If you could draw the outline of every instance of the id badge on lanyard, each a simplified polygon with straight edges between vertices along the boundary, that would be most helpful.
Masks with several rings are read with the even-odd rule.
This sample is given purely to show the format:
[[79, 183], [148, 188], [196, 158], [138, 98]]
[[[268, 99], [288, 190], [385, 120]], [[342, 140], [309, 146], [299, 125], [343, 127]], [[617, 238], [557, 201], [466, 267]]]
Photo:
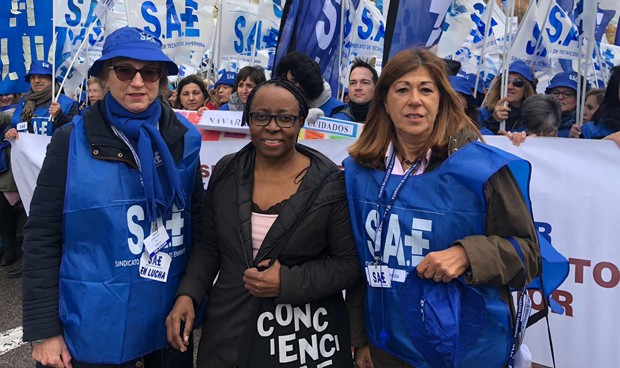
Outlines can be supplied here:
[[172, 259], [170, 255], [159, 251], [171, 243], [167, 232], [164, 225], [157, 227], [156, 222], [153, 222], [151, 229], [151, 233], [148, 237], [144, 239], [145, 250], [142, 254], [139, 267], [140, 277], [149, 279], [160, 282], [166, 282]]

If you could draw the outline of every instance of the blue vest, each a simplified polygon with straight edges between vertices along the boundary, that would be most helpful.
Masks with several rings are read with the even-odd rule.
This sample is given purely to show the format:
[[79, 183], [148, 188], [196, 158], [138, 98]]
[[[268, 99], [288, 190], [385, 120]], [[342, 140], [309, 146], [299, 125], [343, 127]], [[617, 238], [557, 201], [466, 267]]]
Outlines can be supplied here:
[[[405, 319], [401, 307], [401, 293], [405, 279], [402, 275], [416, 274], [415, 267], [428, 252], [446, 249], [455, 241], [470, 235], [485, 234], [486, 206], [484, 187], [490, 177], [505, 165], [519, 165], [527, 162], [493, 147], [476, 142], [465, 146], [453, 154], [437, 169], [429, 173], [410, 177], [402, 187], [393, 208], [383, 221], [381, 247], [383, 264], [387, 264], [392, 273], [391, 289], [367, 286], [365, 308], [367, 337], [372, 344], [400, 358], [418, 368], [431, 367], [418, 345], [414, 343], [407, 332]], [[393, 174], [388, 182], [378, 215], [376, 211], [377, 197], [385, 172], [358, 165], [350, 156], [344, 162], [345, 174], [351, 221], [361, 263], [364, 269], [374, 263], [374, 240], [375, 232], [388, 200], [403, 177]], [[500, 367], [507, 363], [512, 341], [512, 330], [509, 307], [501, 298], [501, 288], [487, 286], [475, 286], [475, 290], [484, 298], [486, 316], [480, 337], [466, 355], [460, 367]], [[387, 342], [380, 335], [385, 329], [390, 336]], [[529, 179], [516, 181], [523, 188]]]
[[[30, 121], [34, 134], [52, 136], [54, 131], [54, 127], [52, 123], [49, 119], [49, 109], [51, 102], [50, 103], [42, 104], [35, 109], [34, 114]], [[25, 99], [22, 99], [16, 109], [11, 122], [11, 126], [21, 132], [28, 132], [28, 124], [20, 124], [22, 121], [21, 115], [24, 109]], [[65, 95], [61, 94], [58, 99], [61, 109], [65, 114], [69, 113], [72, 106], [75, 101]]]
[[65, 201], [64, 206], [63, 253], [60, 274], [60, 294], [59, 309], [66, 343], [73, 358], [82, 362], [120, 364], [167, 346], [165, 320], [173, 305], [175, 293], [183, 275], [191, 247], [191, 200], [199, 156], [201, 137], [194, 127], [184, 119], [179, 118], [190, 130], [185, 134], [183, 158], [176, 165], [184, 187], [186, 208], [180, 211], [176, 208], [158, 224], [166, 227], [172, 243], [160, 251], [170, 255], [172, 259], [166, 283], [140, 277], [139, 262], [144, 249], [142, 240], [150, 234], [151, 224], [145, 221], [145, 200], [139, 171], [121, 162], [93, 159], [82, 118], [73, 121], [75, 126], [70, 140]]

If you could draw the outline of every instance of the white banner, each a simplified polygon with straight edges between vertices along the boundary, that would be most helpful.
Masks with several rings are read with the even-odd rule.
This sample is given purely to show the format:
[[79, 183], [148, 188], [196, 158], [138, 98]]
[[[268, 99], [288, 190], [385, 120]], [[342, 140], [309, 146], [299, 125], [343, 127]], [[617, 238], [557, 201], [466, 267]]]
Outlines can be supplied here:
[[39, 135], [27, 133], [20, 133], [19, 138], [11, 142], [12, 146], [11, 151], [11, 166], [13, 175], [20, 194], [21, 199], [27, 214], [29, 213], [30, 204], [38, 175], [43, 163], [46, 152], [46, 147], [52, 137], [44, 135]]
[[179, 67], [188, 66], [199, 68], [203, 57], [209, 47], [215, 31], [215, 22], [213, 12], [215, 0], [125, 0], [128, 25], [140, 28], [160, 39], [163, 45], [162, 49], [166, 55], [172, 59]]
[[[586, 140], [555, 138], [530, 138], [519, 147], [513, 146], [506, 137], [485, 137], [486, 142], [532, 162], [532, 179], [530, 187], [534, 218], [539, 231], [552, 239], [553, 245], [571, 262], [569, 277], [552, 296], [566, 311], [564, 315], [550, 314], [557, 367], [615, 367], [620, 359], [617, 334], [620, 329], [620, 321], [617, 317], [617, 311], [620, 307], [619, 287], [620, 281], [620, 250], [615, 232], [620, 212], [620, 150], [616, 144], [610, 141]], [[13, 147], [12, 157], [13, 171], [27, 209], [47, 138], [20, 133], [20, 138]], [[235, 152], [248, 143], [247, 139], [202, 143], [201, 158], [203, 178], [207, 184], [214, 165], [226, 154]], [[532, 352], [534, 362], [552, 366], [545, 322], [541, 321], [526, 331], [526, 343]], [[347, 155], [347, 148], [354, 140], [309, 140], [301, 143], [317, 149], [339, 164]], [[534, 294], [534, 308], [539, 307], [541, 300], [539, 294]]]

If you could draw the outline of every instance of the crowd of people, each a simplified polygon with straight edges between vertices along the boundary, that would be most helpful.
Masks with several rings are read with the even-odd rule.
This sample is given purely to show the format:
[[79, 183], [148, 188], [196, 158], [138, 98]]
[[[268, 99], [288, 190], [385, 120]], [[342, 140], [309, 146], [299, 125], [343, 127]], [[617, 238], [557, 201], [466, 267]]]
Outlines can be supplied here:
[[[586, 95], [582, 126], [576, 117], [578, 78], [574, 72], [557, 73], [542, 94], [536, 94], [537, 80], [531, 68], [521, 60], [509, 64], [505, 96], [499, 75], [484, 96], [474, 94], [474, 80], [458, 74], [458, 68], [424, 49], [403, 50], [386, 62], [380, 76], [369, 62], [357, 59], [351, 66], [344, 101], [338, 100], [314, 59], [297, 52], [289, 53], [275, 66], [271, 80], [259, 66], [246, 66], [237, 72], [227, 71], [212, 85], [198, 75], [185, 76], [173, 88], [167, 78], [178, 73], [178, 67], [161, 50], [161, 42], [137, 28], [124, 27], [107, 36], [101, 57], [91, 66], [87, 83], [88, 104], [80, 109], [76, 101], [60, 93], [49, 62], [33, 61], [25, 80], [31, 85], [28, 93], [0, 95], [0, 126], [4, 139], [0, 157], [0, 220], [2, 268], [21, 262], [7, 277], [23, 277], [23, 340], [31, 342], [38, 367], [193, 367], [193, 328], [204, 329], [198, 346], [198, 367], [227, 367], [318, 366], [329, 358], [338, 367], [506, 366], [519, 350], [514, 335], [516, 315], [509, 288], [521, 288], [540, 274], [540, 249], [526, 198], [517, 182], [529, 179], [510, 169], [508, 164], [519, 159], [482, 143], [484, 134], [506, 135], [517, 145], [534, 136], [615, 140], [620, 146], [620, 66], [614, 68], [606, 90], [590, 89]], [[250, 128], [250, 143], [218, 161], [205, 191], [200, 168], [201, 133], [174, 109], [243, 111], [242, 123]], [[361, 135], [349, 149], [343, 172], [327, 156], [296, 141], [301, 127], [323, 116], [366, 124]], [[27, 218], [10, 166], [10, 142], [24, 132], [51, 136]], [[444, 331], [446, 326], [460, 326], [454, 331]]]

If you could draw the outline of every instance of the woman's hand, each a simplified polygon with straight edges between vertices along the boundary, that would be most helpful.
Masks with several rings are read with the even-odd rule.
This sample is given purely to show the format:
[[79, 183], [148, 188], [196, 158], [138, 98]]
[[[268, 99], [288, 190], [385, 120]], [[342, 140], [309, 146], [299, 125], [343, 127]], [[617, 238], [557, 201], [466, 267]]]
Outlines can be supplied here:
[[32, 358], [46, 367], [63, 368], [71, 368], [72, 366], [71, 362], [72, 358], [69, 352], [62, 335], [58, 335], [47, 339], [40, 343], [33, 343]]
[[[281, 264], [277, 259], [272, 266], [266, 270], [260, 271], [256, 268], [252, 268], [245, 270], [243, 278], [244, 286], [254, 297], [275, 297], [279, 295], [280, 287], [280, 272]], [[270, 260], [263, 260], [257, 265], [260, 267], [268, 267]]]
[[471, 266], [467, 254], [462, 245], [455, 245], [441, 251], [431, 252], [425, 256], [416, 268], [419, 277], [423, 278], [432, 279], [436, 282], [442, 281], [446, 283], [458, 277], [462, 274]]
[[197, 113], [200, 117], [205, 109], [206, 111], [206, 107], [202, 106], [204, 107], [200, 107], [197, 111]]
[[571, 138], [579, 138], [581, 135], [582, 131], [580, 126], [576, 124], [573, 124], [570, 129], [569, 136]]
[[[181, 295], [176, 300], [174, 307], [167, 317], [165, 322], [167, 333], [167, 340], [172, 347], [182, 352], [186, 351], [189, 344], [189, 337], [192, 332], [195, 314], [192, 298], [186, 295]], [[180, 329], [181, 325], [181, 321], [185, 323], [182, 338]]]
[[18, 132], [15, 128], [11, 128], [5, 133], [4, 138], [6, 140], [18, 139]]
[[506, 132], [506, 136], [512, 141], [513, 145], [518, 146], [526, 140], [526, 132]]
[[492, 116], [496, 121], [503, 121], [508, 119], [510, 109], [507, 102], [506, 101], [506, 97], [500, 99], [496, 104], [493, 111]]
[[620, 148], [620, 132], [616, 132], [616, 133], [611, 134], [603, 138], [605, 140], [613, 140]]
[[374, 368], [374, 366], [371, 358], [370, 349], [368, 345], [355, 349], [354, 358], [354, 363], [357, 368]]

